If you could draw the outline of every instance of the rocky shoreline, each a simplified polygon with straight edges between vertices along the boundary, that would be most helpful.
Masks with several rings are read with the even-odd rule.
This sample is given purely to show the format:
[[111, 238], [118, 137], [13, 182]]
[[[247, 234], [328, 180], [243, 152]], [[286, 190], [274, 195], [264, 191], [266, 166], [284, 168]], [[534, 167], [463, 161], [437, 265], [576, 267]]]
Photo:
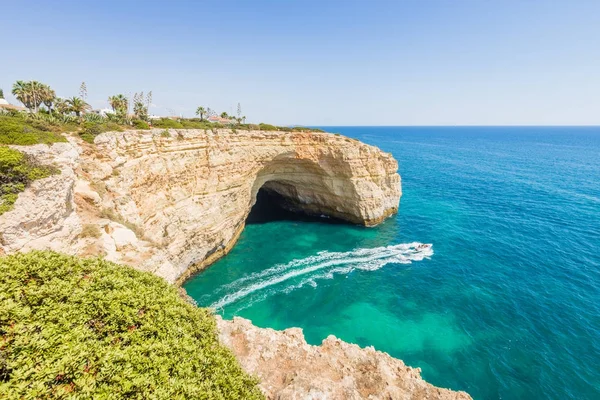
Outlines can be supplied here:
[[420, 377], [420, 368], [410, 368], [401, 361], [371, 347], [361, 348], [354, 344], [347, 343], [331, 335], [324, 340], [320, 346], [313, 346], [306, 343], [301, 328], [291, 328], [281, 331], [265, 328], [257, 328], [249, 320], [237, 317], [230, 321], [217, 317], [220, 341], [231, 350], [246, 371], [260, 378], [259, 386], [268, 399], [420, 399], [465, 400], [472, 398], [465, 392], [439, 388], [428, 383]]

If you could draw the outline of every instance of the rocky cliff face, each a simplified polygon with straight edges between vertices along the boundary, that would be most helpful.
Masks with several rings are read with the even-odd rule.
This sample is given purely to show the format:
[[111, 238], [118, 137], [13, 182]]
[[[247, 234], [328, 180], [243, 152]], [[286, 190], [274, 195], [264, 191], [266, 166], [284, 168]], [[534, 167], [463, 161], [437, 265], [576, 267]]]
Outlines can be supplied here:
[[233, 132], [223, 129], [216, 132], [200, 130], [156, 130], [140, 133], [134, 131], [105, 133], [96, 138], [96, 145], [81, 148], [74, 143], [20, 148], [61, 166], [62, 174], [37, 182], [20, 197], [13, 211], [0, 216], [4, 252], [19, 251], [35, 248], [48, 248], [83, 255], [102, 255], [113, 261], [132, 265], [155, 273], [171, 282], [180, 282], [196, 271], [215, 261], [232, 247], [241, 231], [260, 188], [276, 192], [284, 197], [286, 206], [297, 211], [340, 218], [357, 224], [374, 225], [396, 212], [401, 192], [397, 164], [391, 155], [355, 140], [330, 134], [246, 131]]
[[[300, 212], [337, 217], [357, 224], [374, 225], [397, 211], [401, 192], [397, 164], [391, 155], [355, 140], [331, 134], [245, 131], [153, 130], [142, 132], [113, 132], [100, 135], [93, 147], [71, 138], [68, 143], [17, 147], [21, 151], [35, 155], [43, 163], [51, 163], [60, 168], [61, 174], [36, 181], [20, 195], [13, 210], [0, 216], [0, 254], [35, 249], [47, 249], [84, 256], [101, 255], [110, 260], [153, 272], [172, 282], [178, 282], [224, 255], [235, 244], [260, 188], [276, 192], [285, 199], [285, 206]], [[253, 327], [248, 320], [237, 319], [233, 321], [218, 321], [222, 341], [233, 350], [244, 367], [261, 378], [263, 391], [271, 398], [333, 398], [463, 399], [469, 395], [436, 388], [421, 380], [419, 372], [384, 354], [329, 338], [319, 347], [307, 345], [300, 331], [293, 329], [281, 332]]]
[[261, 389], [268, 399], [408, 399], [466, 400], [471, 398], [467, 393], [438, 388], [424, 381], [420, 375], [420, 369], [406, 366], [402, 361], [369, 347], [362, 349], [357, 345], [345, 343], [331, 335], [323, 341], [322, 346], [311, 346], [306, 343], [301, 329], [292, 328], [281, 331], [257, 328], [249, 320], [238, 318], [228, 321], [217, 317], [221, 342], [232, 350], [245, 370], [259, 377]]

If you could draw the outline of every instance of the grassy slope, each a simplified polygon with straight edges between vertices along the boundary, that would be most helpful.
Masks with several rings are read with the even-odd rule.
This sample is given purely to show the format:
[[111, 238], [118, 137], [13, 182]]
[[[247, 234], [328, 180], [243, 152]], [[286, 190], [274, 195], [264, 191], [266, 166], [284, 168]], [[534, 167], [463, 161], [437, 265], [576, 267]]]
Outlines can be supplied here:
[[0, 115], [0, 145], [6, 145], [10, 144], [17, 145], [29, 145], [41, 143], [48, 144], [58, 142], [65, 142], [66, 140], [60, 133], [66, 127], [49, 124], [43, 121], [34, 120], [23, 117], [18, 117], [6, 115]]
[[189, 304], [179, 296], [177, 289], [156, 276], [98, 259], [82, 259], [50, 252], [34, 252], [0, 258], [0, 398], [12, 399], [25, 398], [147, 398], [164, 399], [187, 398], [251, 399], [262, 398], [254, 380], [243, 372], [230, 352], [218, 343], [214, 318], [208, 311]]

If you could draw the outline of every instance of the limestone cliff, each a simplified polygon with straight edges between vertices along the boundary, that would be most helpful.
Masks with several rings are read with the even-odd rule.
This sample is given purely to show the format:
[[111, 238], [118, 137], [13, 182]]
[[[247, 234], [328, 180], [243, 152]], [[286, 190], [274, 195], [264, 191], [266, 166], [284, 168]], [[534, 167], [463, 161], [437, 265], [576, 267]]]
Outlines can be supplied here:
[[[296, 211], [339, 218], [371, 227], [397, 211], [401, 193], [397, 164], [391, 155], [352, 139], [331, 134], [247, 131], [234, 132], [221, 129], [217, 131], [189, 130], [109, 132], [98, 136], [94, 147], [69, 137], [69, 143], [15, 147], [36, 157], [41, 162], [58, 166], [61, 174], [38, 180], [19, 195], [13, 210], [0, 215], [0, 254], [35, 249], [48, 249], [78, 255], [101, 255], [110, 260], [153, 272], [172, 282], [179, 282], [224, 255], [234, 244], [255, 201], [259, 188], [276, 192], [285, 199], [285, 206]], [[352, 399], [356, 398], [469, 399], [465, 393], [436, 388], [420, 379], [419, 372], [386, 354], [329, 338], [319, 347], [306, 345], [300, 330], [292, 329], [281, 332], [253, 327], [247, 320], [222, 321], [218, 319], [221, 341], [232, 349], [245, 369], [261, 378], [261, 387], [268, 397], [282, 399], [309, 398]]]
[[217, 317], [221, 342], [232, 350], [245, 370], [259, 377], [261, 389], [268, 399], [413, 399], [467, 400], [471, 398], [467, 393], [438, 388], [424, 381], [420, 375], [420, 369], [406, 366], [402, 361], [369, 347], [362, 349], [357, 345], [345, 343], [331, 335], [323, 341], [322, 346], [311, 346], [306, 343], [301, 329], [292, 328], [281, 331], [257, 328], [248, 320], [236, 317], [231, 322]]
[[297, 211], [340, 218], [357, 224], [374, 225], [397, 211], [401, 192], [397, 164], [391, 155], [355, 140], [330, 134], [299, 132], [232, 131], [170, 130], [111, 132], [97, 136], [95, 146], [80, 147], [74, 143], [19, 148], [24, 151], [42, 155], [45, 160], [59, 165], [63, 174], [34, 183], [17, 201], [14, 210], [0, 217], [0, 229], [3, 233], [2, 245], [5, 252], [47, 248], [83, 255], [102, 255], [112, 261], [128, 264], [153, 272], [171, 282], [180, 282], [226, 253], [233, 245], [242, 229], [260, 188], [277, 192], [286, 199], [285, 205]]

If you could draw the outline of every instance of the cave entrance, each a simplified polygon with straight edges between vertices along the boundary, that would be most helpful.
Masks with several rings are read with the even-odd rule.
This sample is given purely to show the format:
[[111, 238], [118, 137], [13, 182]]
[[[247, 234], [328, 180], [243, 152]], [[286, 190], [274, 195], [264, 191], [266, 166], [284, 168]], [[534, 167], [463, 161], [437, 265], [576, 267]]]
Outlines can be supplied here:
[[258, 191], [256, 195], [256, 201], [251, 210], [246, 220], [246, 224], [261, 224], [279, 221], [316, 222], [334, 224], [344, 224], [346, 222], [336, 218], [317, 215], [311, 215], [301, 211], [295, 206], [296, 202], [294, 200], [282, 195], [274, 190], [263, 186]]

